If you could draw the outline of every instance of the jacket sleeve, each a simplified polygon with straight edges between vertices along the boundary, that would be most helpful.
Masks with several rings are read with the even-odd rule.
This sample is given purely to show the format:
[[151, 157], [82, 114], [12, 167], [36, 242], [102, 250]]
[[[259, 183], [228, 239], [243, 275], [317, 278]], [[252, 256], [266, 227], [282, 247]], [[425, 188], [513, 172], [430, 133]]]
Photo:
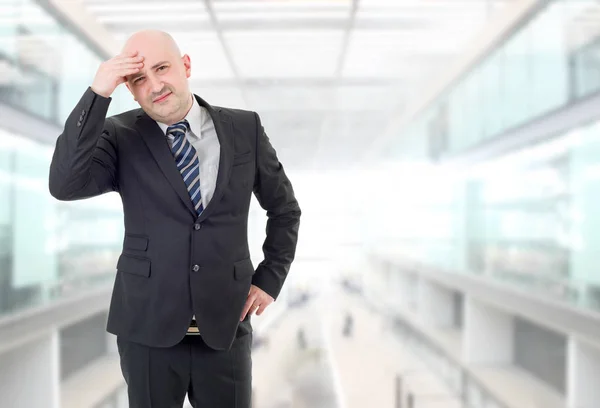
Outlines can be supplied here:
[[301, 211], [297, 201], [291, 184], [261, 124], [259, 116], [255, 112], [257, 134], [256, 147], [256, 157], [257, 169], [254, 187], [254, 193], [261, 207], [267, 211], [267, 218], [266, 236], [263, 246], [264, 259], [258, 266], [254, 275], [252, 283], [257, 286], [276, 299], [281, 290], [296, 252]]
[[95, 93], [89, 87], [66, 121], [63, 132], [57, 140], [49, 171], [49, 189], [52, 196], [59, 200], [69, 201], [93, 197], [111, 191], [117, 191], [117, 148], [114, 128], [106, 117], [111, 98], [105, 98]]

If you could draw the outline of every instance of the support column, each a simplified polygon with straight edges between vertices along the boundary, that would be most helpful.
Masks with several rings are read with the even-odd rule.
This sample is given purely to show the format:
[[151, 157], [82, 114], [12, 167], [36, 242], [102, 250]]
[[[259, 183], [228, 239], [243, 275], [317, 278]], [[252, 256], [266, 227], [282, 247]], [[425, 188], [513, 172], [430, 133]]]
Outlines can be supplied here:
[[12, 408], [29, 408], [33, 407], [60, 408], [60, 368], [58, 331], [53, 331], [43, 337], [0, 355], [0, 395], [4, 404], [5, 403]]
[[454, 310], [453, 295], [452, 291], [428, 280], [421, 278], [418, 287], [418, 310], [420, 319], [426, 324], [436, 328], [452, 328], [454, 320]]
[[506, 364], [512, 362], [514, 350], [514, 321], [512, 316], [467, 295], [465, 301], [463, 344], [463, 359], [466, 364]]
[[597, 407], [600, 400], [600, 387], [598, 387], [598, 380], [600, 377], [600, 350], [597, 348], [571, 336], [569, 339], [568, 352], [567, 391], [567, 408], [593, 408]]
[[391, 293], [393, 293], [394, 301], [394, 306], [400, 311], [405, 311], [409, 310], [411, 302], [411, 295], [416, 289], [414, 281], [408, 273], [397, 267], [392, 270], [392, 281], [390, 287]]

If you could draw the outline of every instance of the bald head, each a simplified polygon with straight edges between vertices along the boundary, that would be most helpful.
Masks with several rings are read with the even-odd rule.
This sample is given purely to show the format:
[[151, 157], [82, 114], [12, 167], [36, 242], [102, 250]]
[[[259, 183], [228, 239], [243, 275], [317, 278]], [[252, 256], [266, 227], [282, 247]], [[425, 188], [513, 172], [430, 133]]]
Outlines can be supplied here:
[[139, 51], [143, 55], [143, 51], [149, 48], [159, 48], [177, 57], [181, 57], [181, 52], [178, 46], [170, 34], [159, 30], [142, 30], [131, 35], [125, 43], [121, 52]]
[[134, 33], [125, 43], [122, 52], [143, 57], [143, 67], [136, 73], [126, 77], [128, 87], [135, 99], [146, 113], [156, 121], [170, 125], [183, 119], [191, 107], [193, 101], [188, 82], [191, 72], [191, 62], [188, 55], [182, 55], [180, 50], [172, 36], [165, 32], [157, 30], [145, 30]]

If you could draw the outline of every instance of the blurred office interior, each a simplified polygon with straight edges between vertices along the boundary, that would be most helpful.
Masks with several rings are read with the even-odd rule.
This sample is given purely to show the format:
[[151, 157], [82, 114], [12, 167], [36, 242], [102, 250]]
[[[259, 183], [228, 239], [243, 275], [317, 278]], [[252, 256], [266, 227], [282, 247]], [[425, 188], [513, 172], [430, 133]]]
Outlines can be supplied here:
[[[253, 317], [254, 408], [600, 408], [600, 274], [597, 269], [600, 241], [600, 1], [589, 0], [172, 0], [0, 0], [0, 408], [127, 408], [127, 397], [114, 337], [105, 331], [107, 310], [124, 236], [122, 205], [117, 193], [75, 202], [58, 202], [48, 193], [48, 171], [53, 148], [65, 120], [92, 80], [100, 63], [119, 53], [123, 41], [134, 31], [153, 27], [169, 32], [192, 60], [191, 90], [212, 104], [257, 111], [297, 194], [303, 212], [297, 254], [281, 297], [261, 317]], [[248, 227], [253, 263], [261, 262], [266, 214], [253, 199]], [[139, 107], [123, 85], [113, 95], [109, 115]]]

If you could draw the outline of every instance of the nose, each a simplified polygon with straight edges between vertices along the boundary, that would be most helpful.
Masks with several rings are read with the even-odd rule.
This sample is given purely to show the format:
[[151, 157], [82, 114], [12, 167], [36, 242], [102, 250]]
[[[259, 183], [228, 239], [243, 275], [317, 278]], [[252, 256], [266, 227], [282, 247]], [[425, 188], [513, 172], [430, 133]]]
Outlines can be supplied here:
[[148, 78], [150, 82], [151, 90], [152, 93], [157, 94], [163, 89], [163, 84], [159, 77], [153, 76], [149, 76]]

